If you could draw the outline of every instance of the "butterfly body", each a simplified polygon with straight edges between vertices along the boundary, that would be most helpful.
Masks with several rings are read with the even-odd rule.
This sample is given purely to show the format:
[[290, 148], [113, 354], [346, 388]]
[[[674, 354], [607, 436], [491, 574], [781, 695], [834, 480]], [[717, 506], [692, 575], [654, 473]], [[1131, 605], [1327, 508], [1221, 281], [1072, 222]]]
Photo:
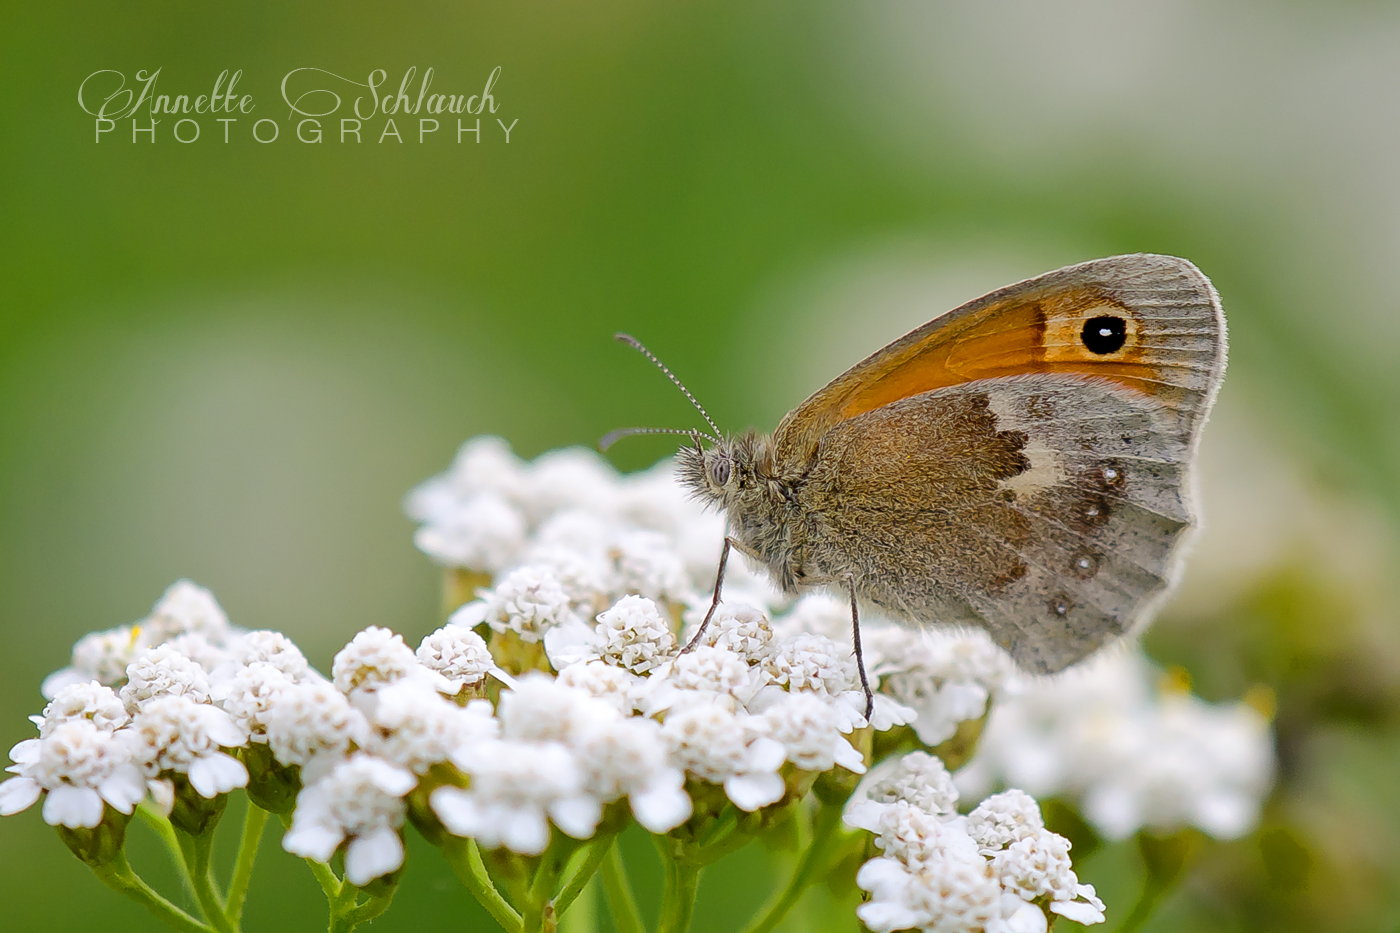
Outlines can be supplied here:
[[1169, 588], [1184, 540], [1194, 520], [1187, 471], [1225, 365], [1224, 320], [1212, 286], [1189, 262], [1139, 254], [1085, 263], [1002, 289], [934, 320], [856, 365], [789, 414], [772, 436], [749, 434], [679, 451], [680, 478], [699, 498], [725, 510], [732, 544], [765, 567], [778, 586], [791, 595], [819, 587], [837, 588], [910, 623], [981, 626], [1028, 671], [1057, 672], [1134, 628]]

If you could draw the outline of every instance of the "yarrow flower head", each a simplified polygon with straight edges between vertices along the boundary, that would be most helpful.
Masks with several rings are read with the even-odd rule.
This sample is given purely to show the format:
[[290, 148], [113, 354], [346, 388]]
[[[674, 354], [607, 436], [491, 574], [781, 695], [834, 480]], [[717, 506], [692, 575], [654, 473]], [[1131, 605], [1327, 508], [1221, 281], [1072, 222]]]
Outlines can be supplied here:
[[244, 764], [223, 750], [241, 747], [248, 741], [247, 732], [239, 726], [227, 712], [215, 706], [197, 702], [184, 695], [169, 695], [148, 700], [134, 716], [129, 734], [135, 762], [152, 778], [168, 771], [187, 775], [191, 786], [203, 797], [210, 798], [245, 785], [249, 777]]
[[1268, 720], [1245, 702], [1210, 705], [1175, 688], [1157, 692], [1152, 669], [1140, 654], [1126, 651], [1104, 655], [1052, 681], [1030, 685], [1023, 693], [1005, 698], [991, 715], [976, 756], [958, 775], [959, 785], [973, 794], [996, 783], [1015, 783], [1040, 796], [1055, 794], [1079, 800], [1084, 817], [1107, 839], [1122, 839], [1145, 826], [1167, 833], [1190, 824], [1219, 839], [1237, 838], [1257, 824], [1259, 809], [1274, 777], [1272, 742]]
[[120, 695], [128, 710], [135, 712], [147, 701], [154, 697], [173, 696], [187, 696], [199, 704], [210, 700], [210, 681], [207, 672], [198, 664], [167, 644], [161, 644], [142, 652], [127, 667], [127, 684], [121, 688]]
[[848, 803], [843, 817], [848, 824], [874, 832], [881, 856], [866, 863], [857, 875], [857, 884], [872, 895], [857, 911], [863, 922], [875, 932], [908, 929], [1004, 933], [1047, 929], [1047, 918], [1038, 905], [1086, 924], [1103, 921], [1102, 905], [1091, 886], [1080, 884], [1070, 865], [1068, 840], [1045, 830], [1037, 805], [1020, 791], [1010, 791], [988, 799], [965, 819], [953, 809], [958, 795], [940, 762], [923, 752], [914, 752], [897, 761], [884, 763], [867, 777]]
[[424, 667], [442, 676], [446, 694], [456, 695], [467, 689], [483, 692], [487, 676], [495, 664], [484, 639], [468, 627], [450, 623], [424, 637], [416, 652], [416, 658]]
[[65, 722], [80, 719], [89, 721], [102, 730], [112, 732], [127, 724], [130, 716], [117, 693], [109, 687], [92, 682], [73, 684], [58, 692], [44, 709], [42, 715], [30, 718], [39, 727], [41, 739], [48, 736], [57, 726]]
[[399, 831], [407, 811], [402, 798], [417, 784], [412, 772], [361, 752], [341, 761], [330, 773], [300, 791], [291, 826], [281, 842], [288, 852], [321, 862], [328, 862], [337, 849], [348, 840], [345, 852], [345, 879], [360, 887], [403, 866], [404, 848]]
[[[551, 572], [545, 569], [527, 566], [511, 571], [493, 590], [484, 591], [479, 620], [487, 623], [495, 632], [516, 634], [523, 642], [532, 643], [541, 641], [548, 630], [575, 618], [569, 595]], [[458, 625], [471, 618], [464, 616]]]
[[[683, 494], [669, 466], [623, 478], [593, 452], [564, 451], [523, 464], [500, 439], [478, 439], [462, 447], [448, 472], [415, 488], [404, 505], [421, 523], [414, 541], [446, 570], [447, 622], [412, 647], [388, 628], [368, 626], [334, 655], [328, 679], [280, 632], [234, 628], [207, 589], [179, 580], [141, 622], [88, 636], [75, 645], [69, 667], [47, 678], [37, 736], [13, 747], [14, 776], [0, 785], [0, 814], [44, 802], [44, 818], [72, 838], [119, 840], [128, 815], [146, 798], [204, 847], [231, 791], [246, 786], [253, 828], [262, 812], [291, 813], [284, 849], [323, 864], [342, 856], [349, 900], [332, 898], [333, 923], [358, 921], [386, 905], [405, 860], [404, 828], [410, 821], [479, 890], [507, 872], [506, 894], [523, 919], [560, 912], [629, 821], [662, 836], [678, 876], [783, 819], [835, 821], [869, 834], [875, 848], [854, 879], [869, 895], [856, 914], [873, 932], [1044, 933], [1056, 913], [1085, 924], [1103, 921], [1103, 902], [1074, 873], [1069, 841], [1046, 828], [1035, 798], [1015, 788], [985, 797], [995, 784], [1071, 796], [1106, 836], [1189, 821], [1225, 836], [1252, 821], [1271, 766], [1266, 725], [1238, 709], [1209, 707], [1187, 696], [1152, 697], [1140, 675], [1025, 685], [987, 636], [906, 628], [862, 610], [865, 679], [857, 665], [847, 599], [813, 593], [791, 602], [739, 556], [730, 562], [721, 601], [711, 606], [726, 524]], [[953, 778], [938, 755], [965, 757], [990, 711], [982, 753]], [[219, 892], [194, 891], [201, 908], [212, 909]], [[961, 817], [958, 794], [981, 803]]]
[[9, 815], [25, 809], [44, 797], [43, 818], [49, 825], [91, 829], [101, 824], [105, 805], [127, 815], [148, 793], [143, 770], [133, 761], [132, 747], [117, 730], [100, 727], [93, 719], [77, 716], [55, 721], [42, 738], [22, 741], [11, 750], [14, 776], [0, 784], [0, 815]]

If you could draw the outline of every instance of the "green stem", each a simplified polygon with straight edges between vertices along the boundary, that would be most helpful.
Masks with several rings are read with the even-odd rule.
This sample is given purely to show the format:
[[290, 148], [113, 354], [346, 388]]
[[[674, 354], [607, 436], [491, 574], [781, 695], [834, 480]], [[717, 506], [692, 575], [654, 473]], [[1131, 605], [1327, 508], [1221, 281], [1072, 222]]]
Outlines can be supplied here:
[[137, 807], [136, 813], [161, 840], [176, 868], [182, 882], [187, 890], [193, 893], [193, 884], [188, 863], [174, 829], [168, 818], [154, 809], [147, 800]]
[[799, 900], [807, 888], [818, 879], [821, 868], [825, 867], [833, 842], [839, 838], [838, 832], [842, 809], [838, 804], [819, 807], [815, 815], [810, 843], [804, 851], [786, 887], [767, 904], [761, 914], [746, 928], [745, 933], [768, 933], [776, 927]]
[[557, 914], [552, 903], [556, 884], [570, 854], [577, 849], [578, 843], [563, 833], [555, 831], [548, 847], [542, 855], [535, 869], [521, 913], [523, 933], [553, 933]]
[[103, 883], [111, 889], [132, 899], [146, 907], [155, 916], [174, 929], [188, 933], [212, 933], [211, 927], [197, 920], [162, 896], [136, 875], [128, 863], [124, 853], [118, 852], [113, 860], [100, 868], [95, 868], [94, 872]]
[[[558, 933], [598, 933], [598, 915], [597, 911], [598, 887], [596, 872], [580, 889], [572, 902], [572, 909], [566, 914], [560, 909], [558, 915]], [[561, 902], [556, 899], [556, 905]]]
[[212, 852], [213, 832], [207, 832], [198, 836], [192, 836], [180, 830], [175, 831], [189, 866], [195, 897], [206, 920], [218, 933], [235, 933], [225, 913], [225, 906], [212, 880]]
[[398, 886], [394, 886], [385, 896], [371, 897], [364, 903], [358, 905], [344, 915], [345, 924], [343, 928], [347, 931], [362, 923], [368, 922], [385, 912], [391, 904]]
[[619, 846], [611, 846], [602, 864], [601, 872], [605, 896], [618, 933], [646, 933], [636, 902]]
[[[334, 905], [342, 890], [342, 882], [335, 875], [329, 865], [307, 858], [302, 859], [307, 865], [323, 891], [329, 904]], [[282, 814], [280, 818], [285, 829], [290, 828], [292, 821], [292, 814]]]
[[444, 854], [455, 873], [479, 903], [507, 933], [521, 933], [522, 927], [520, 914], [500, 894], [486, 869], [478, 847], [474, 840], [448, 836], [442, 846]]
[[555, 914], [561, 917], [579, 896], [595, 874], [613, 846], [615, 835], [606, 835], [593, 838], [589, 845], [589, 850], [583, 862], [565, 885], [555, 899]]
[[700, 866], [693, 861], [675, 857], [665, 841], [658, 839], [657, 843], [666, 869], [665, 883], [658, 925], [658, 933], [688, 933], [693, 912], [698, 884]]
[[268, 815], [267, 811], [248, 800], [241, 839], [227, 898], [226, 914], [231, 924], [238, 928], [259, 845]]

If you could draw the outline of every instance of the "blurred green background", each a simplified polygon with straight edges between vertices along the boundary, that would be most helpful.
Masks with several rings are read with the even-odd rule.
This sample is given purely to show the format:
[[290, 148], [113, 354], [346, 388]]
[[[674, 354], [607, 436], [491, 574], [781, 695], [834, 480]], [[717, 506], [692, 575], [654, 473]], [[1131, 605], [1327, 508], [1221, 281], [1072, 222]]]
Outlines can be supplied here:
[[[1185, 667], [1207, 699], [1235, 698], [1261, 683], [1277, 697], [1281, 777], [1259, 833], [1229, 845], [1205, 845], [1149, 930], [1393, 930], [1400, 921], [1400, 663], [1394, 538], [1400, 504], [1400, 314], [1392, 279], [1400, 253], [1400, 6], [1370, 2], [777, 2], [265, 3], [212, 6], [139, 2], [104, 9], [60, 1], [7, 6], [0, 20], [0, 626], [0, 745], [28, 738], [40, 682], [82, 633], [135, 620], [181, 575], [211, 587], [238, 625], [285, 630], [320, 668], [363, 625], [390, 625], [414, 642], [437, 623], [439, 574], [412, 546], [399, 498], [473, 433], [502, 433], [527, 457], [629, 424], [693, 425], [695, 415], [655, 371], [610, 337], [631, 330], [669, 362], [726, 428], [765, 427], [832, 375], [910, 327], [1000, 284], [1095, 256], [1146, 249], [1189, 257], [1215, 280], [1231, 322], [1231, 370], [1202, 454], [1207, 531], [1148, 647], [1161, 663]], [[421, 145], [403, 120], [404, 143], [297, 143], [277, 86], [285, 72], [309, 65], [352, 76], [435, 67], [434, 90], [472, 95], [499, 65], [495, 97], [512, 134], [457, 145], [444, 131]], [[0, 822], [0, 925], [9, 930], [153, 927], [141, 910], [104, 890], [33, 810]], [[131, 143], [126, 121], [98, 144], [75, 95], [84, 75], [161, 68], [158, 93], [206, 94], [220, 70], [243, 69], [239, 90], [282, 127], [276, 144], [254, 144], [241, 119], [226, 146], [207, 116], [198, 143], [176, 144], [166, 116], [154, 142]], [[417, 841], [398, 902], [374, 929], [471, 929], [485, 922], [437, 855]], [[249, 929], [311, 929], [325, 921], [312, 877], [267, 839], [246, 916]], [[697, 930], [729, 931], [768, 890], [762, 854], [752, 850], [703, 881]], [[1111, 931], [1136, 897], [1138, 854], [1126, 844], [1075, 861], [1108, 899]], [[670, 449], [645, 438], [618, 447], [614, 462], [635, 469]], [[159, 882], [171, 881], [151, 840], [133, 830], [134, 862]], [[648, 888], [646, 840], [632, 839], [638, 881]]]

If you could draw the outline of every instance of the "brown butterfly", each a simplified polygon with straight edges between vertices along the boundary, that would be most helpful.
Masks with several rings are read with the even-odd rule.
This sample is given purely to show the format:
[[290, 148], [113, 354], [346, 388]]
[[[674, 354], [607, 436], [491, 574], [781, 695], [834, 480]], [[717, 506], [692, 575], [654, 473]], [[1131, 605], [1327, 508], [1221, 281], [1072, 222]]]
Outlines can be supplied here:
[[[699, 406], [715, 434], [681, 430], [695, 440], [678, 452], [679, 479], [699, 498], [725, 511], [728, 527], [712, 600], [701, 633], [719, 604], [728, 554], [735, 547], [765, 568], [783, 592], [795, 595], [814, 588], [837, 588], [851, 600], [855, 654], [860, 661], [858, 606], [862, 601], [910, 623], [981, 626], [1023, 669], [1045, 673], [1060, 671], [1144, 622], [1173, 580], [1181, 544], [1194, 520], [1187, 473], [1225, 368], [1227, 336], [1219, 299], [1208, 279], [1189, 261], [1141, 253], [1086, 262], [1003, 288], [931, 321], [855, 365], [784, 417], [773, 435], [724, 436]], [[605, 437], [605, 445], [621, 435], [658, 429], [626, 429]], [[619, 335], [658, 362], [632, 338]]]

